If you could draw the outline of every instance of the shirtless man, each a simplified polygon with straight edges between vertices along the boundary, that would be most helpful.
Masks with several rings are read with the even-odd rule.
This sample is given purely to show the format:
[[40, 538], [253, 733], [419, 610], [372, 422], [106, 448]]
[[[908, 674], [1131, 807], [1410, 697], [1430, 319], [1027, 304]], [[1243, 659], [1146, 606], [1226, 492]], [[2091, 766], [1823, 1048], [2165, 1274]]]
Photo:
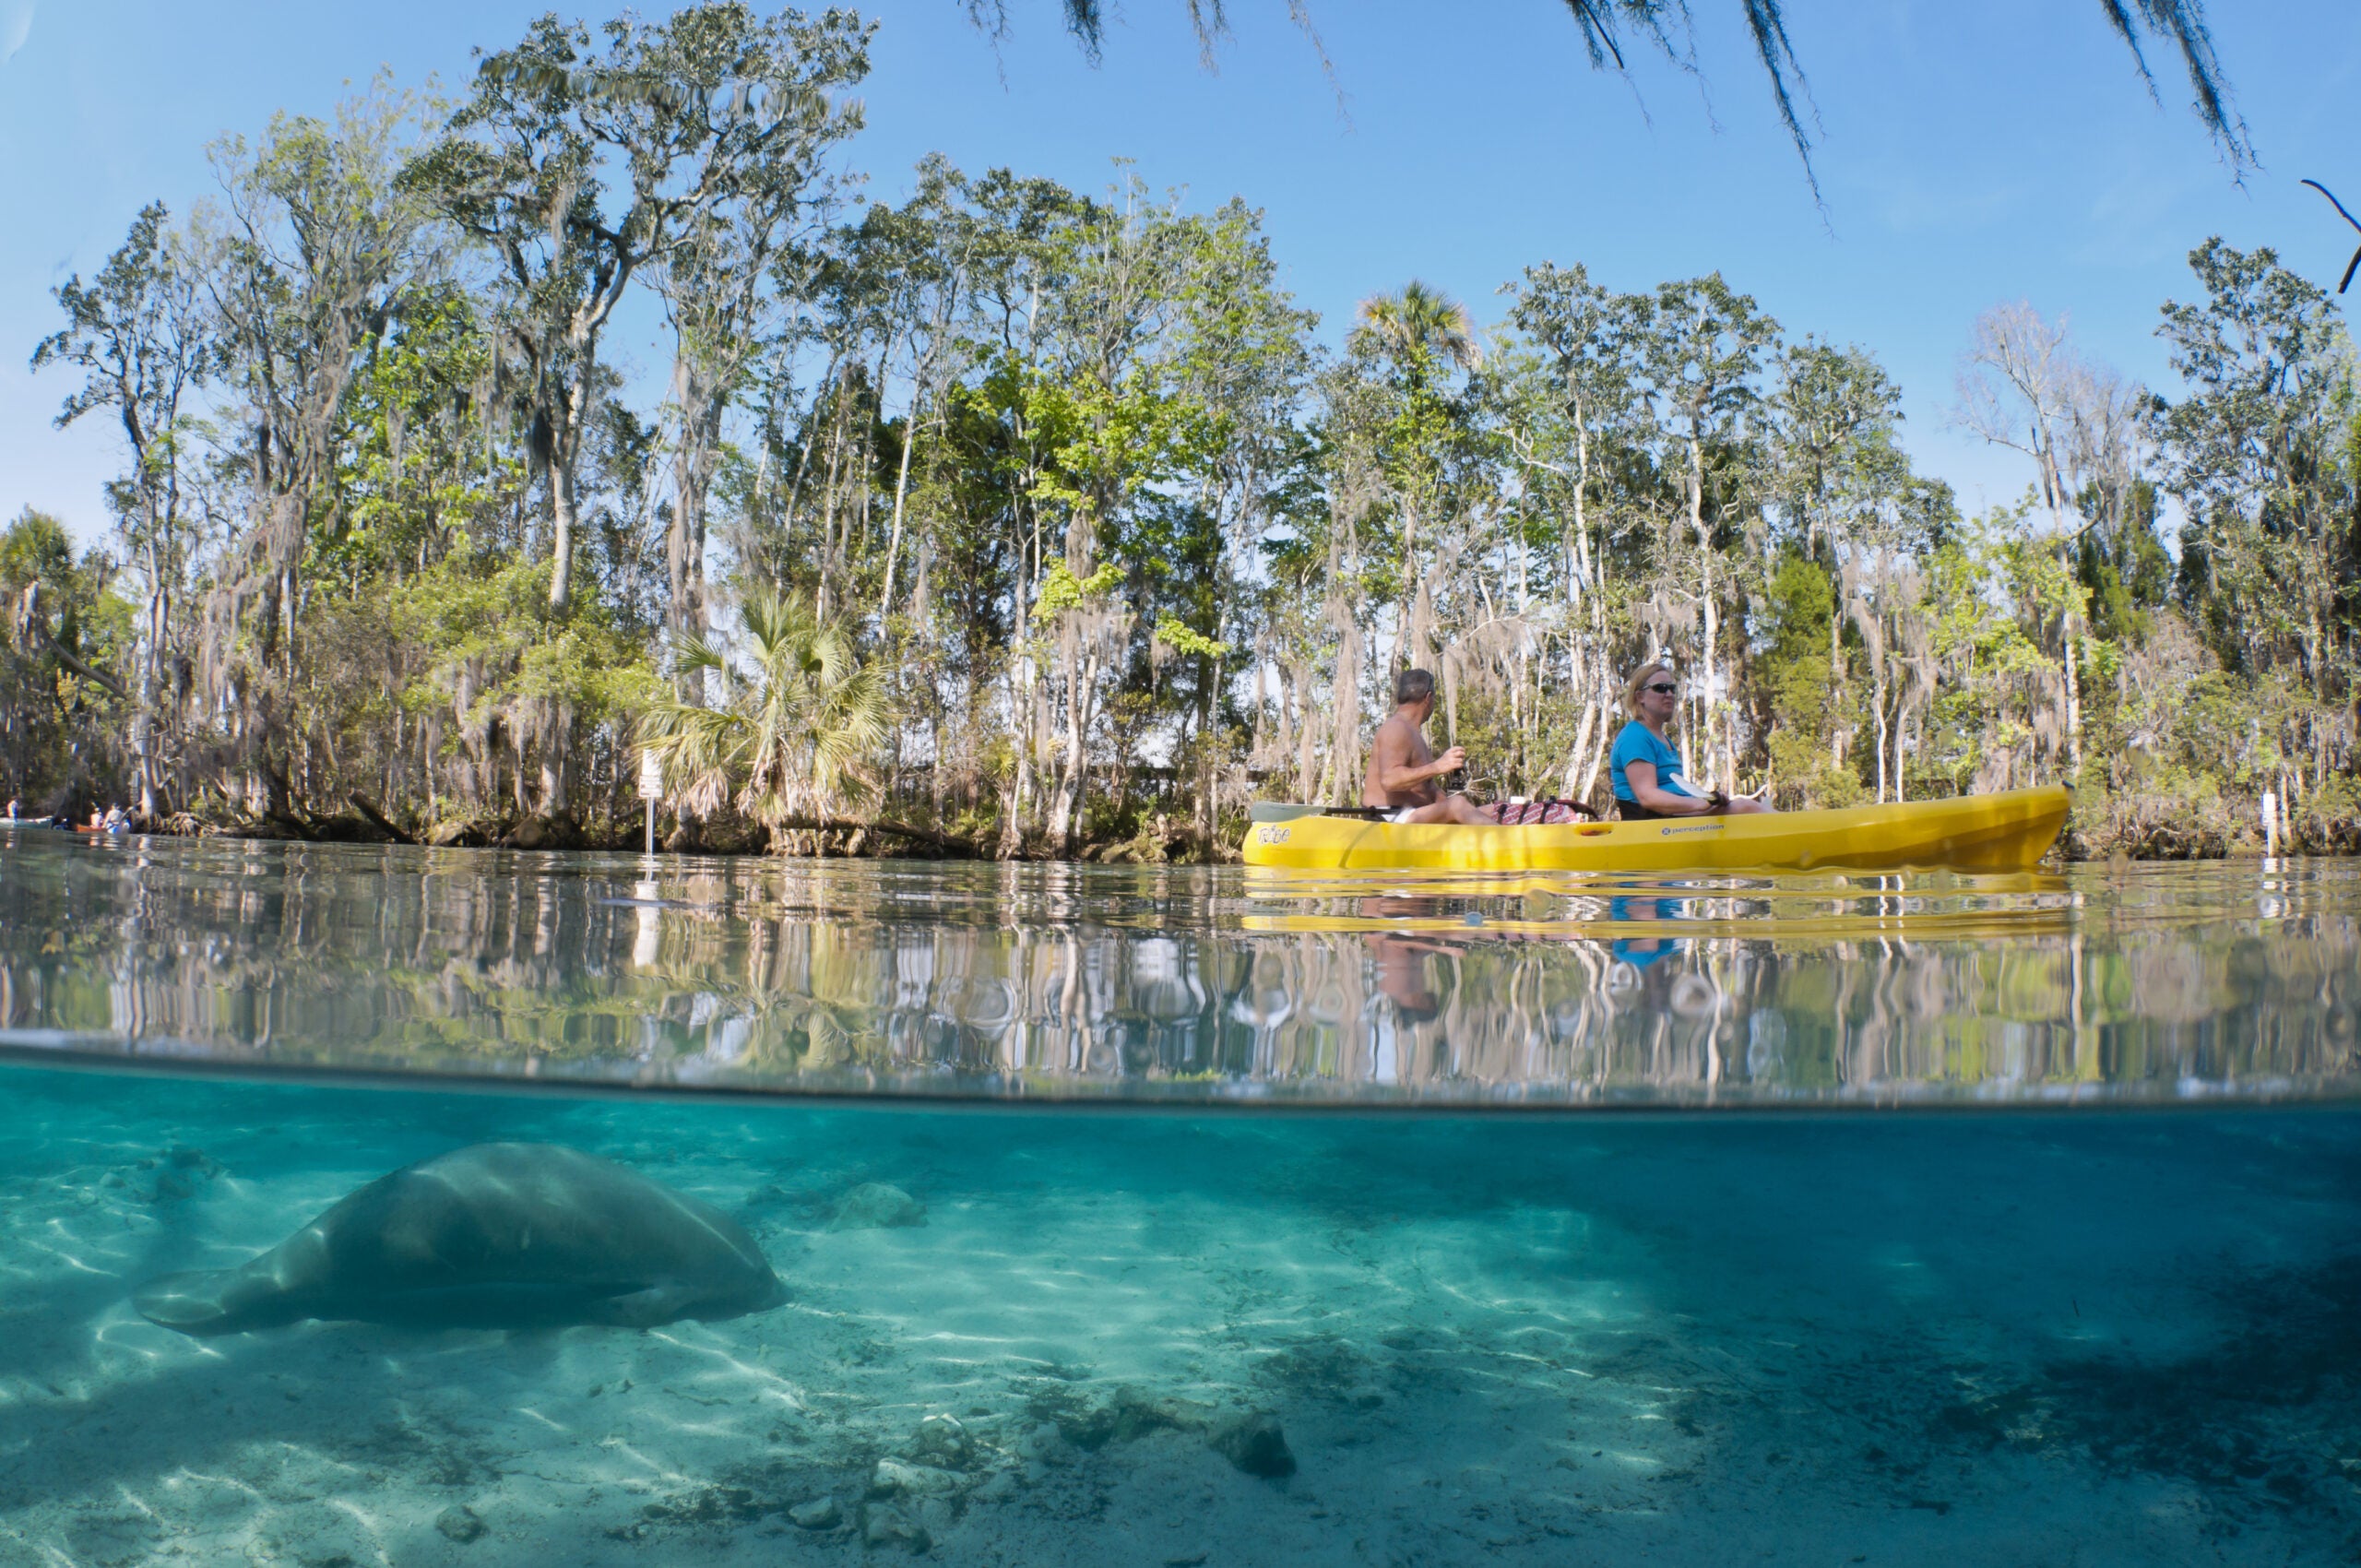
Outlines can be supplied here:
[[1376, 731], [1364, 786], [1364, 805], [1393, 812], [1388, 820], [1396, 824], [1452, 823], [1495, 826], [1493, 819], [1459, 794], [1443, 795], [1432, 781], [1459, 769], [1465, 762], [1464, 749], [1453, 745], [1438, 759], [1421, 731], [1434, 707], [1434, 679], [1430, 671], [1406, 669], [1395, 680], [1396, 710]]

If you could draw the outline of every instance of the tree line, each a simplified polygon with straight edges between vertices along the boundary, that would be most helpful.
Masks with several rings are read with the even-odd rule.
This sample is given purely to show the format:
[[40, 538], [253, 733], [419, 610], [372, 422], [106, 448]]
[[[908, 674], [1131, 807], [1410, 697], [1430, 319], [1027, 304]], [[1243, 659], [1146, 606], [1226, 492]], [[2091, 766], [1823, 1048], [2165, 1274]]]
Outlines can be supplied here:
[[[664, 759], [674, 841], [1158, 858], [1211, 854], [1249, 797], [1348, 801], [1394, 671], [1437, 671], [1444, 735], [1469, 748], [1481, 791], [1598, 797], [1625, 671], [1661, 654], [1683, 671], [1683, 742], [1700, 777], [1801, 807], [2070, 782], [2084, 849], [2218, 852], [2274, 790], [2300, 843], [2347, 848], [2355, 829], [2353, 691], [2361, 404], [2337, 303], [2272, 255], [2207, 241], [2159, 319], [2176, 384], [2132, 386], [2028, 305], [1998, 307], [1968, 332], [1953, 418], [2023, 457], [2024, 498], [1973, 517], [1904, 447], [1899, 390], [1868, 349], [1791, 333], [1720, 274], [1619, 292], [1574, 264], [1536, 263], [1503, 285], [1491, 324], [1422, 282], [1372, 293], [1333, 348], [1285, 289], [1258, 211], [1153, 191], [1121, 164], [1102, 192], [928, 159], [898, 204], [866, 197], [851, 164], [872, 27], [859, 18], [713, 3], [658, 23], [539, 21], [451, 100], [382, 79], [327, 120], [289, 115], [210, 148], [219, 191], [179, 214], [151, 204], [95, 277], [69, 279], [32, 363], [65, 387], [59, 424], [104, 418], [123, 435], [105, 542], [78, 555], [59, 521], [28, 511], [0, 540], [9, 624], [0, 695], [0, 782], [31, 810], [122, 798], [157, 826], [572, 843], [629, 834], [642, 747]], [[661, 321], [670, 374], [633, 376], [611, 336], [634, 310]]]

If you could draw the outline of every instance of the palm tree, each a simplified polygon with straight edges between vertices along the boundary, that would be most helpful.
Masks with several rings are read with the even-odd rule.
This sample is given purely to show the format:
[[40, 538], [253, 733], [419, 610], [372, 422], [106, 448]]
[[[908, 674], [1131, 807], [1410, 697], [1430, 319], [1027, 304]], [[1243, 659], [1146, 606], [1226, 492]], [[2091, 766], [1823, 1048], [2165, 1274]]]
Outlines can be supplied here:
[[765, 588], [749, 595], [740, 610], [746, 658], [742, 666], [701, 636], [683, 636], [675, 645], [680, 671], [700, 685], [708, 671], [718, 676], [724, 692], [711, 708], [669, 698], [647, 710], [640, 727], [644, 744], [661, 760], [685, 811], [706, 816], [732, 802], [743, 815], [775, 828], [798, 817], [825, 822], [834, 807], [871, 794], [876, 785], [863, 765], [884, 738], [889, 715], [884, 690], [874, 670], [859, 662], [850, 628], [842, 618], [821, 615], [805, 596]]
[[1481, 355], [1469, 311], [1440, 290], [1412, 279], [1398, 294], [1374, 294], [1359, 304], [1353, 343], [1394, 362], [1402, 373], [1422, 384], [1444, 364], [1468, 369], [1480, 362]]
[[[2161, 105], [2144, 43], [2157, 42], [2179, 54], [2193, 94], [2192, 109], [2236, 175], [2255, 166], [2251, 140], [2212, 41], [2202, 0], [2097, 0], [2104, 20], [2129, 49], [2152, 100]], [[1627, 37], [1689, 71], [1695, 71], [1694, 20], [1687, 0], [1558, 0], [1576, 25], [1591, 66], [1630, 75], [1624, 43]], [[1808, 94], [1801, 65], [1786, 30], [1784, 0], [1732, 0], [1743, 18], [1781, 119], [1802, 160], [1816, 198], [1820, 193], [1811, 163], [1811, 143], [1797, 112], [1797, 94]], [[1106, 0], [1060, 0], [1066, 24], [1095, 65], [1098, 61], [1107, 11]], [[1215, 65], [1217, 44], [1229, 33], [1225, 0], [1185, 0], [1205, 67]], [[961, 0], [973, 22], [995, 39], [1007, 34], [1009, 0]], [[1315, 30], [1309, 0], [1285, 0], [1290, 17], [1306, 34], [1333, 79], [1335, 73]]]

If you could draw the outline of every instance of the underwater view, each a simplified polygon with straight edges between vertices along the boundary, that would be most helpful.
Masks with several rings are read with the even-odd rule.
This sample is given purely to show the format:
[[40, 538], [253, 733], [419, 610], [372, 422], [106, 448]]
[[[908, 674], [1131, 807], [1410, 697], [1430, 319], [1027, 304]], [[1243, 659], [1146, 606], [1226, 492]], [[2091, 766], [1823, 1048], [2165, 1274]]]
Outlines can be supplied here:
[[967, 1563], [2348, 1562], [2361, 1544], [2361, 1108], [2355, 1104], [2355, 872], [2319, 861], [2075, 869], [2068, 875], [1386, 882], [1157, 869], [688, 861], [118, 839], [23, 832], [0, 853], [0, 1562], [48, 1564], [938, 1562]]

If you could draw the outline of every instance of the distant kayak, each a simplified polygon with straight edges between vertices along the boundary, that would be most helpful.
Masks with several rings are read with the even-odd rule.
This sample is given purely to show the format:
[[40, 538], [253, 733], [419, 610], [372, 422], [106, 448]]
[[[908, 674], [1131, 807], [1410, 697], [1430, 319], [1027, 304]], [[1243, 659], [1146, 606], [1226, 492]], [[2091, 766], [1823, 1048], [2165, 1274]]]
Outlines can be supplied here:
[[2066, 789], [2052, 786], [1977, 796], [1832, 810], [1640, 821], [1580, 822], [1527, 826], [1396, 826], [1302, 805], [1257, 803], [1242, 848], [1249, 865], [1334, 870], [1629, 871], [1880, 869], [1918, 866], [1987, 872], [2029, 871], [2046, 855], [2062, 828], [2071, 801]]

